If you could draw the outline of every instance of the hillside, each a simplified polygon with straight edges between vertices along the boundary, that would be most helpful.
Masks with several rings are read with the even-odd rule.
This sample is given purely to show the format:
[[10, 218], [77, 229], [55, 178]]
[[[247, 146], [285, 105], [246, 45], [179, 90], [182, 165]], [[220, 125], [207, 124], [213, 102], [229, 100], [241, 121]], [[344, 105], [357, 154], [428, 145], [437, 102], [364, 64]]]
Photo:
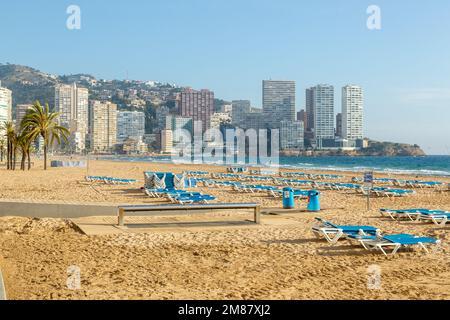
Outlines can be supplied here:
[[4, 65], [0, 64], [0, 81], [2, 82], [2, 86], [6, 87], [13, 91], [13, 108], [18, 104], [25, 104], [33, 102], [37, 100], [41, 101], [42, 103], [47, 102], [53, 105], [54, 95], [54, 87], [58, 82], [57, 77], [39, 71], [30, 67], [15, 65], [10, 65], [8, 64]]

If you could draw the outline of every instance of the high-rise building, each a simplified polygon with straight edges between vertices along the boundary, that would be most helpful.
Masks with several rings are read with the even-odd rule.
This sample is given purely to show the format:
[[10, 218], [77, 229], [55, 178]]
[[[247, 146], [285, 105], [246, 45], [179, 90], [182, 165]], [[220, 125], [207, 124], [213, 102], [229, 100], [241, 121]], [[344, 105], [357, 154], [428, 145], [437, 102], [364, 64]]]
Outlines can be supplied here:
[[245, 126], [245, 118], [246, 114], [250, 113], [251, 107], [251, 102], [248, 100], [235, 100], [233, 101], [232, 102], [232, 124], [236, 127], [241, 127], [241, 128]]
[[156, 117], [156, 127], [154, 131], [155, 133], [159, 133], [161, 130], [165, 129], [169, 129], [171, 128], [167, 127], [168, 121], [167, 123], [166, 118], [170, 115], [170, 111], [168, 107], [164, 106], [160, 106], [162, 107], [157, 108], [155, 114], [156, 114], [155, 119]]
[[331, 85], [322, 84], [309, 89], [312, 91], [312, 102], [309, 107], [312, 111], [314, 124], [312, 128], [314, 135], [314, 139], [318, 148], [321, 148], [323, 140], [334, 140], [335, 132], [334, 121], [335, 123], [334, 106], [334, 87]]
[[302, 121], [281, 121], [280, 126], [280, 150], [297, 150], [304, 149], [304, 125]]
[[305, 92], [305, 98], [306, 96], [305, 105], [305, 109], [307, 117], [307, 120], [305, 124], [305, 131], [308, 132], [312, 132], [314, 128], [314, 89], [312, 88], [307, 88]]
[[308, 121], [308, 116], [305, 110], [304, 111], [303, 109], [298, 112], [297, 113], [297, 121], [302, 121], [304, 125], [305, 130], [306, 130]]
[[116, 144], [117, 134], [117, 105], [109, 102], [92, 101], [90, 108], [89, 119], [89, 125], [90, 149], [95, 152], [111, 152], [114, 148]]
[[335, 136], [341, 138], [342, 138], [342, 113], [338, 113], [336, 116], [336, 131]]
[[19, 130], [21, 123], [23, 119], [27, 113], [27, 111], [33, 107], [33, 105], [29, 104], [22, 104], [20, 105], [16, 105], [15, 114], [15, 122], [16, 130]]
[[363, 139], [364, 134], [363, 131], [363, 90], [360, 86], [346, 85], [342, 90], [342, 138], [349, 140], [356, 140]]
[[117, 111], [117, 143], [123, 143], [130, 137], [142, 137], [145, 133], [145, 116], [144, 112], [132, 111]]
[[[12, 121], [12, 91], [8, 89], [1, 86], [1, 81], [0, 84], [0, 124], [2, 124], [8, 121]], [[0, 131], [0, 135], [5, 133]], [[2, 130], [1, 128], [4, 126], [0, 126], [0, 130]]]
[[173, 132], [177, 130], [187, 130], [192, 136], [193, 132], [193, 119], [189, 117], [174, 116], [170, 116], [170, 123], [167, 127], [168, 130], [169, 128]]
[[295, 81], [286, 81], [264, 80], [263, 83], [263, 113], [265, 114], [267, 123], [270, 128], [280, 128], [280, 121], [295, 121], [295, 104], [296, 86]]
[[266, 128], [266, 121], [265, 116], [263, 113], [262, 109], [255, 108], [251, 108], [251, 112], [246, 114], [244, 117], [244, 124], [241, 129], [252, 129], [257, 130]]
[[161, 131], [161, 153], [169, 154], [172, 153], [173, 147], [173, 134], [172, 130], [169, 130], [165, 129]]
[[202, 128], [204, 132], [209, 128], [210, 124], [211, 117], [214, 112], [214, 92], [205, 89], [200, 91], [196, 91], [191, 89], [187, 89], [180, 93], [178, 98], [179, 114], [183, 117], [188, 117], [192, 118], [194, 122], [198, 121], [202, 121]]
[[55, 88], [55, 110], [60, 113], [59, 123], [70, 131], [71, 135], [71, 144], [73, 145], [74, 151], [79, 152], [83, 151], [85, 148], [86, 138], [88, 131], [88, 100], [89, 94], [88, 89], [77, 87], [76, 83], [69, 85], [57, 85]]

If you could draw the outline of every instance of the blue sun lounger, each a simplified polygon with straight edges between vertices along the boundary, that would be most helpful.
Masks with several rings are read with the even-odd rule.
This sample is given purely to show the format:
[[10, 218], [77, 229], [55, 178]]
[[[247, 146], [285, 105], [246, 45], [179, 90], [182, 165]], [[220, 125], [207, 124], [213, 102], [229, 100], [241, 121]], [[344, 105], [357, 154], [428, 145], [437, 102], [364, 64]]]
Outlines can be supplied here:
[[380, 212], [382, 216], [388, 216], [392, 219], [394, 220], [398, 220], [406, 218], [412, 220], [410, 221], [415, 221], [419, 217], [422, 212], [424, 212], [428, 211], [428, 209], [422, 208], [414, 208], [410, 209], [380, 209]]
[[450, 212], [441, 210], [428, 210], [430, 211], [425, 211], [421, 212], [419, 218], [418, 216], [418, 220], [429, 222], [431, 221], [432, 222], [437, 225], [441, 226], [445, 226], [450, 220]]
[[320, 239], [325, 238], [328, 242], [332, 244], [336, 244], [341, 238], [346, 238], [351, 235], [356, 236], [356, 235], [363, 236], [376, 236], [381, 234], [380, 229], [370, 226], [344, 226], [336, 225], [320, 218], [316, 218], [316, 221], [320, 222], [321, 224], [317, 226], [313, 226], [312, 231], [317, 238]]
[[380, 238], [367, 239], [360, 241], [364, 248], [368, 250], [380, 250], [385, 256], [389, 255], [388, 251], [391, 250], [390, 255], [395, 255], [399, 249], [404, 248], [412, 248], [418, 246], [422, 248], [425, 252], [430, 253], [426, 246], [427, 245], [434, 245], [436, 250], [440, 247], [441, 241], [434, 238], [428, 237], [418, 237], [413, 235], [407, 234], [397, 234], [395, 235], [387, 235]]

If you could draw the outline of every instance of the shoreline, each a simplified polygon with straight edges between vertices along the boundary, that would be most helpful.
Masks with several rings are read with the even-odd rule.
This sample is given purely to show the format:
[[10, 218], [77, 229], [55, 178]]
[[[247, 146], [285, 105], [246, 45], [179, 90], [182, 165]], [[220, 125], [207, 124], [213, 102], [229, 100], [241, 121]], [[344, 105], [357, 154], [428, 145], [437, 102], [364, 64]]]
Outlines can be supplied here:
[[[153, 157], [142, 156], [144, 157], [132, 157], [122, 156], [100, 157], [96, 157], [101, 161], [125, 162], [136, 163], [154, 163], [172, 165], [188, 165], [197, 166], [201, 165], [222, 167], [233, 166], [242, 166], [252, 168], [277, 168], [280, 170], [287, 170], [292, 171], [296, 170], [307, 171], [323, 171], [339, 173], [346, 173], [363, 174], [364, 172], [373, 170], [375, 173], [388, 176], [391, 175], [425, 177], [447, 178], [450, 177], [450, 172], [437, 170], [419, 170], [405, 169], [387, 168], [383, 169], [379, 168], [363, 167], [332, 167], [314, 166], [314, 164], [308, 165], [303, 165], [281, 164], [277, 166], [257, 166], [237, 163], [228, 165], [224, 164], [205, 163], [201, 164], [197, 163], [174, 163], [169, 160], [165, 161], [154, 161]], [[170, 156], [161, 156], [159, 158], [167, 158]], [[440, 156], [425, 156], [428, 157], [442, 157]], [[392, 157], [396, 159], [401, 157]], [[288, 157], [291, 158], [298, 158], [296, 157]]]

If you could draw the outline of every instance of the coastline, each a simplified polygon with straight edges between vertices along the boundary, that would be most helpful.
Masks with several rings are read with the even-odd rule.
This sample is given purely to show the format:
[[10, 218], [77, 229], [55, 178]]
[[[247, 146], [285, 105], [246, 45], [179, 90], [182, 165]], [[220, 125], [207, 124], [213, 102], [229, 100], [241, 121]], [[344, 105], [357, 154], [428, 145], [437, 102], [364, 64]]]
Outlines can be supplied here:
[[[428, 156], [407, 157], [403, 156], [393, 157], [369, 156], [352, 157], [344, 156], [330, 156], [308, 157], [281, 157], [279, 166], [272, 166], [280, 169], [293, 170], [343, 172], [347, 172], [356, 174], [360, 174], [365, 171], [370, 170], [382, 175], [413, 175], [417, 177], [450, 177], [450, 156], [442, 155], [432, 155]], [[407, 162], [411, 160], [411, 158], [415, 159], [419, 158], [428, 159], [441, 158], [449, 163], [448, 169], [444, 170], [423, 169], [393, 168], [382, 168], [371, 166], [364, 166], [346, 167], [333, 165], [327, 166], [325, 164], [316, 166], [313, 160], [336, 159], [344, 162], [349, 159], [360, 161], [361, 159], [368, 160], [376, 160], [384, 159], [401, 160]], [[171, 164], [170, 156], [166, 155], [152, 156], [138, 156], [132, 157], [111, 155], [113, 156], [97, 156], [99, 160], [131, 162], [153, 162], [158, 163]], [[215, 165], [220, 167], [227, 166], [224, 164], [210, 164], [209, 165]], [[300, 163], [293, 163], [298, 159]], [[248, 167], [261, 167], [251, 165]], [[289, 159], [291, 163], [286, 163]], [[185, 163], [189, 164], [196, 165], [191, 163]]]

